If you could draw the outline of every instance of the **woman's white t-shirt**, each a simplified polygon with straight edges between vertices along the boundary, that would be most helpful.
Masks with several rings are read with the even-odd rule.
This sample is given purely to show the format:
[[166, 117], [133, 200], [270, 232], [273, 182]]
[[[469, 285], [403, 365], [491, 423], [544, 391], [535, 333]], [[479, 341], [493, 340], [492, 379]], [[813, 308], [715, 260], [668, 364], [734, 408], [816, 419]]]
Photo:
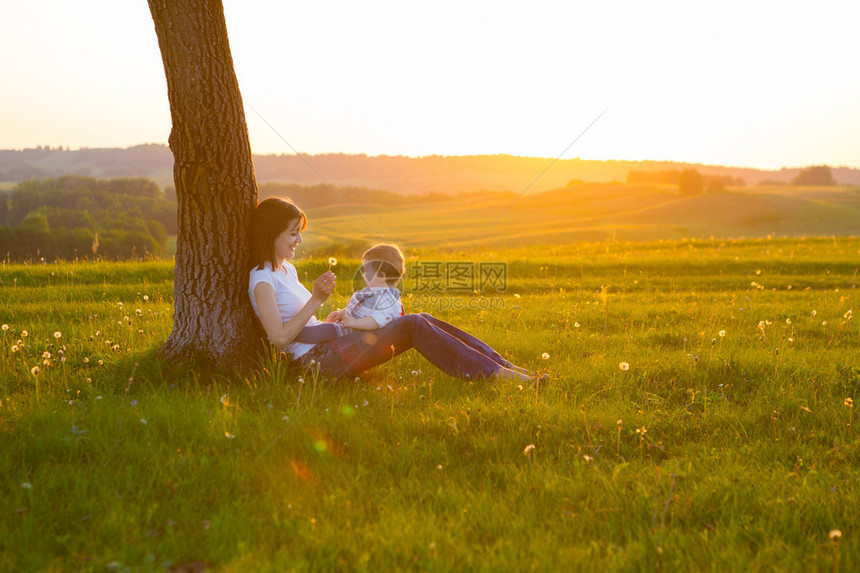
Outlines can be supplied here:
[[[264, 282], [273, 287], [282, 322], [287, 322], [293, 319], [299, 311], [310, 299], [312, 295], [299, 281], [296, 268], [285, 260], [278, 271], [272, 270], [271, 263], [267, 262], [264, 269], [260, 270], [256, 268], [250, 272], [249, 289], [250, 302], [259, 319], [259, 312], [254, 290], [259, 283]], [[293, 342], [287, 345], [286, 349], [294, 360], [308, 352], [315, 345], [297, 342]], [[309, 326], [322, 323], [312, 315], [305, 326]]]

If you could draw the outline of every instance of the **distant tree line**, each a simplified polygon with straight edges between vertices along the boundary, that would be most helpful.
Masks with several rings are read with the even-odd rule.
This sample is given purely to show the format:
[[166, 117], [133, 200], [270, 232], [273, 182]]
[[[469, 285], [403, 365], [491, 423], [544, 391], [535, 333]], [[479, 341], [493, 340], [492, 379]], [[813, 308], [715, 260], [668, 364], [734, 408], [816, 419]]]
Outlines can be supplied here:
[[9, 192], [0, 193], [0, 257], [9, 260], [65, 259], [92, 258], [121, 259], [162, 255], [166, 253], [168, 234], [176, 234], [176, 204], [154, 182], [144, 179], [124, 179], [102, 180], [78, 176], [66, 176], [55, 179], [23, 181]]
[[677, 185], [681, 194], [697, 194], [705, 192], [722, 192], [728, 187], [746, 187], [746, 181], [742, 178], [729, 175], [701, 175], [697, 169], [689, 169], [683, 170], [672, 169], [660, 171], [628, 171], [627, 182], [633, 184], [660, 184]]

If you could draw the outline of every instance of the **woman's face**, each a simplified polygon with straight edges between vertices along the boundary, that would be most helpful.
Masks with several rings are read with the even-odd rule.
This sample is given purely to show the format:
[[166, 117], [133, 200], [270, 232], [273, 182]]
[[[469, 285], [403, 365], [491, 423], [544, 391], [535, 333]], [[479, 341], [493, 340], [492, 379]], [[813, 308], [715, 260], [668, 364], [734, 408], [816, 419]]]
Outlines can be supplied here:
[[289, 222], [287, 227], [284, 232], [277, 237], [274, 242], [274, 251], [275, 257], [279, 260], [294, 258], [296, 246], [303, 242], [301, 235], [302, 220], [297, 218]]

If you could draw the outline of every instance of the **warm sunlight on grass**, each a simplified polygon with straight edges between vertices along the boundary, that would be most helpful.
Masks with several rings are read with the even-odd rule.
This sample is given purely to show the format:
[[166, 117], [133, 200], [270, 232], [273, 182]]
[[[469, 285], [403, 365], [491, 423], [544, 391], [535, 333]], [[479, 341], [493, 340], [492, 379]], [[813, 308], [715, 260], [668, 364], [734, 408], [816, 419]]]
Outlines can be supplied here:
[[[860, 461], [854, 407], [860, 385], [856, 283], [860, 240], [840, 238], [727, 241], [620, 242], [465, 251], [409, 250], [409, 267], [428, 261], [506, 263], [506, 288], [428, 296], [414, 275], [404, 284], [406, 311], [429, 311], [472, 331], [521, 364], [550, 374], [544, 385], [464, 383], [441, 374], [415, 353], [334, 387], [311, 371], [295, 371], [274, 352], [259, 367], [231, 374], [168, 366], [155, 353], [171, 329], [173, 272], [170, 263], [0, 265], [0, 290], [9, 310], [0, 327], [0, 439], [0, 568], [12, 570], [289, 570], [293, 569], [544, 570], [829, 570], [852, 571], [859, 565], [856, 466]], [[327, 269], [327, 256], [298, 262], [300, 277]], [[356, 258], [338, 256], [337, 273], [346, 278], [358, 267]], [[322, 312], [344, 303], [349, 293], [339, 291]], [[834, 555], [833, 529], [845, 532]]]

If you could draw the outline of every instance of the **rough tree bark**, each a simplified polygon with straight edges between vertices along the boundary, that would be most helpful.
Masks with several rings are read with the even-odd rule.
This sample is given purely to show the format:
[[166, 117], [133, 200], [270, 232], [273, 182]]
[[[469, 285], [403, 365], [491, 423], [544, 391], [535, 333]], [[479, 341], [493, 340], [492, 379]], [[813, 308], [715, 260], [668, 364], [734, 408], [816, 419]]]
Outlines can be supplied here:
[[174, 288], [174, 326], [161, 351], [171, 360], [203, 355], [222, 365], [249, 355], [249, 349], [260, 340], [247, 292], [247, 249], [250, 220], [257, 201], [257, 187], [243, 105], [234, 69], [221, 0], [148, 0], [165, 69], [172, 122], [169, 145], [174, 157], [174, 178], [178, 204], [178, 231]]

